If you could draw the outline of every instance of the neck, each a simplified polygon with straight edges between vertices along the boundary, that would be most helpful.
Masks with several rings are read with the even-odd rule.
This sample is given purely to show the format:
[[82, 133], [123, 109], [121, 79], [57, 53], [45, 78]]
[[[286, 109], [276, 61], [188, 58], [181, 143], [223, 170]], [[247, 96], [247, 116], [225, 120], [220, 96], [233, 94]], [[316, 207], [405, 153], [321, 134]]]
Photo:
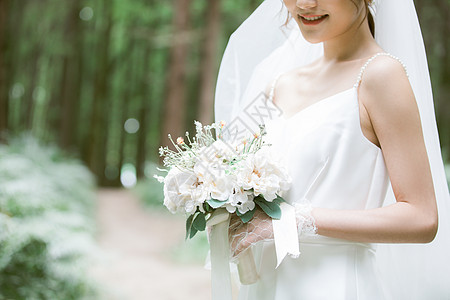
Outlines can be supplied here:
[[378, 47], [371, 33], [366, 19], [361, 23], [362, 20], [355, 22], [354, 26], [344, 33], [323, 43], [324, 47], [324, 60], [330, 62], [345, 61], [367, 57], [368, 49], [375, 51], [379, 51]]

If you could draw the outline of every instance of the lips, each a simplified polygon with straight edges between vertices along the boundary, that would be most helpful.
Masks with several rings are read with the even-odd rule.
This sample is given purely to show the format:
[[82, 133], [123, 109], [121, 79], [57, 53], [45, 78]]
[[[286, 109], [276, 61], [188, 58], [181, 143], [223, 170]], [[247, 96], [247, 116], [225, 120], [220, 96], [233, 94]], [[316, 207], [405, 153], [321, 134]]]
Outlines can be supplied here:
[[302, 22], [303, 24], [308, 25], [315, 25], [319, 24], [327, 18], [328, 16], [327, 14], [323, 15], [308, 15], [304, 14], [306, 15], [298, 15], [298, 17]]

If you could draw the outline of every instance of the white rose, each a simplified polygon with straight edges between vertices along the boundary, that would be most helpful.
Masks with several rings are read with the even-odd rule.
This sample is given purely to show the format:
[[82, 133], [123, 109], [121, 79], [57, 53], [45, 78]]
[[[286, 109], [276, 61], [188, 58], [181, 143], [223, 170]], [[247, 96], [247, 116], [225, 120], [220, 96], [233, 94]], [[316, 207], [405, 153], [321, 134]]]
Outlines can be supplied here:
[[230, 175], [225, 175], [220, 176], [211, 176], [205, 183], [208, 187], [210, 191], [211, 198], [222, 201], [228, 200], [232, 193], [236, 181], [234, 176]]
[[267, 148], [262, 148], [253, 155], [249, 155], [245, 161], [241, 166], [241, 171], [238, 175], [238, 183], [242, 185], [246, 189], [253, 189], [255, 196], [262, 195], [268, 201], [272, 201], [283, 191], [289, 189], [290, 185], [290, 178], [287, 173], [273, 158]]
[[164, 204], [172, 213], [181, 212], [191, 213], [195, 212], [197, 207], [200, 207], [207, 198], [207, 192], [197, 178], [194, 173], [182, 171], [176, 168], [172, 168], [169, 172], [164, 181]]

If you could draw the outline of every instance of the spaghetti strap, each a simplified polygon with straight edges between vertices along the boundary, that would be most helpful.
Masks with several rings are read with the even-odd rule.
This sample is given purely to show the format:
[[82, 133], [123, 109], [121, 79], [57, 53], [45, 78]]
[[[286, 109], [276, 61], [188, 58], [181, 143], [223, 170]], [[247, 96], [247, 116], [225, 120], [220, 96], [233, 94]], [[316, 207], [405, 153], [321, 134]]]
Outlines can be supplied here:
[[268, 100], [271, 102], [273, 102], [273, 100], [276, 84], [278, 80], [281, 76], [281, 74], [277, 76], [274, 80], [272, 84], [269, 92], [269, 96]]
[[355, 88], [358, 88], [361, 82], [363, 74], [368, 65], [376, 58], [379, 56], [388, 56], [398, 61], [403, 67], [405, 71], [407, 76], [408, 76], [406, 65], [397, 57], [389, 53], [384, 52], [380, 52], [378, 53], [377, 53], [366, 61], [366, 62], [362, 67], [359, 74], [356, 82], [354, 85]]

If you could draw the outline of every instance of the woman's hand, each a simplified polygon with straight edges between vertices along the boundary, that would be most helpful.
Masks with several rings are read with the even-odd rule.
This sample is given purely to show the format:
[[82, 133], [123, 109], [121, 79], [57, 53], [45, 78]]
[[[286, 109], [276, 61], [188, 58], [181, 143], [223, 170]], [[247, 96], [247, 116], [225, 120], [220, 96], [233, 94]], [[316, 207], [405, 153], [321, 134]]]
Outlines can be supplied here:
[[235, 258], [256, 243], [263, 241], [270, 241], [274, 239], [272, 223], [272, 219], [260, 209], [257, 209], [254, 214], [253, 218], [247, 223], [243, 223], [239, 217], [233, 214], [230, 221], [229, 234], [231, 253], [232, 258]]

